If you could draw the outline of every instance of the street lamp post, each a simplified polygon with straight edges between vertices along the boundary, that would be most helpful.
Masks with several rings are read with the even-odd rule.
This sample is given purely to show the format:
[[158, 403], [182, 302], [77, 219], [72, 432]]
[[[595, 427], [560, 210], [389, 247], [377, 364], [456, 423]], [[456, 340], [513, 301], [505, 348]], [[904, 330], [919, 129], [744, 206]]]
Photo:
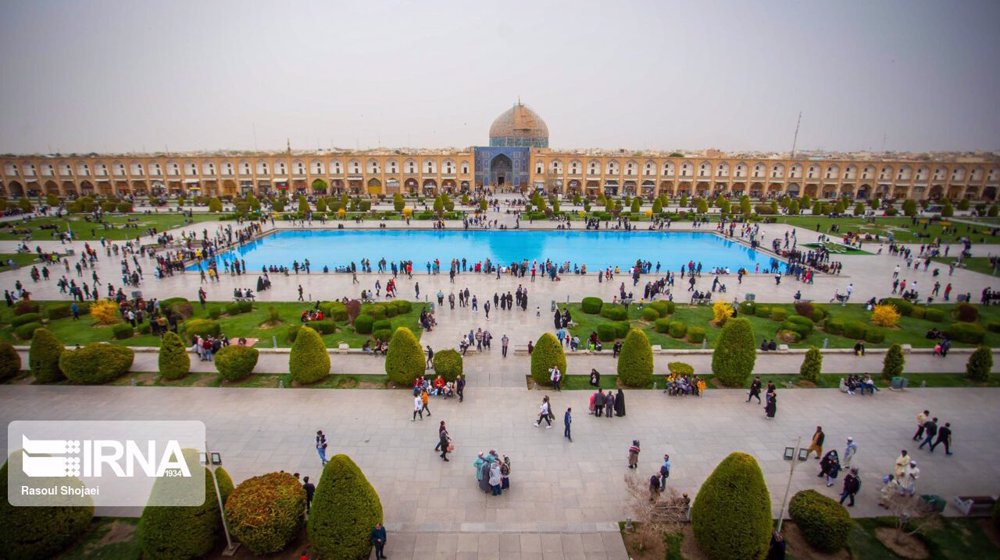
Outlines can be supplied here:
[[780, 512], [778, 518], [777, 532], [780, 532], [782, 528], [784, 513], [788, 502], [788, 498], [795, 469], [798, 463], [806, 459], [800, 455], [803, 450], [801, 447], [801, 437], [798, 437], [795, 447], [786, 447], [783, 458], [791, 462], [790, 470]]
[[211, 475], [216, 496], [218, 503], [227, 545], [222, 554], [227, 557], [234, 556], [241, 543], [233, 543], [228, 527], [228, 523], [226, 519], [222, 498], [216, 475], [216, 470], [222, 463], [221, 454], [217, 452], [209, 452], [206, 443], [206, 451], [203, 455], [203, 463], [209, 470]]

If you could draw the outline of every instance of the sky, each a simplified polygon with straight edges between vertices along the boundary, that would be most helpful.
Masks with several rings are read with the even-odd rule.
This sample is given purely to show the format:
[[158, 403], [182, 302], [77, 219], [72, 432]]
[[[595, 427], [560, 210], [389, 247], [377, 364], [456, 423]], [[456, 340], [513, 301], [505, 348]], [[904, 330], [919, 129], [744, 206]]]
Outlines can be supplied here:
[[995, 0], [694, 1], [375, 1], [106, 1], [0, 0], [0, 153], [140, 152], [239, 149], [306, 149], [395, 147], [436, 148], [486, 145], [491, 121], [520, 99], [547, 121], [552, 148], [662, 150], [789, 151], [800, 112], [799, 150], [951, 151], [1000, 150], [1000, 3]]

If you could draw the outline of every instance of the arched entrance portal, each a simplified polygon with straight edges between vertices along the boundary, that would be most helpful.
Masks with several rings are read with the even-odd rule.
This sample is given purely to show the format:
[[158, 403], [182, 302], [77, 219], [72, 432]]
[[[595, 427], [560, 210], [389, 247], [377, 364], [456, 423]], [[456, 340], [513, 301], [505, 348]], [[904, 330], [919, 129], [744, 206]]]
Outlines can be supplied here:
[[500, 187], [509, 186], [513, 184], [513, 167], [511, 159], [507, 156], [503, 154], [499, 154], [490, 161], [490, 184]]

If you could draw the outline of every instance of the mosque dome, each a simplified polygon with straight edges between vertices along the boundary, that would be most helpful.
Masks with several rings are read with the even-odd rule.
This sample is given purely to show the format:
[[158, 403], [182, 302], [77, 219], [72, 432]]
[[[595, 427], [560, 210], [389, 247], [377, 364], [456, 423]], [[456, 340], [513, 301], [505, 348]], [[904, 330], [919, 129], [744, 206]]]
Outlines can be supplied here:
[[490, 146], [539, 147], [548, 147], [548, 129], [544, 121], [534, 111], [519, 102], [495, 119], [490, 128]]

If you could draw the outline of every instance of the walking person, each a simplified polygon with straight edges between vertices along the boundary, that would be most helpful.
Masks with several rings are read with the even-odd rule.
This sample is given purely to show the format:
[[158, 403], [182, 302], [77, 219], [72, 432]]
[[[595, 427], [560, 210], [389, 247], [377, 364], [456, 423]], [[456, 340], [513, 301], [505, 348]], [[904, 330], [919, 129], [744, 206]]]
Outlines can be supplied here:
[[821, 458], [822, 454], [823, 444], [825, 439], [825, 435], [821, 426], [818, 426], [811, 440], [811, 444], [807, 449], [806, 459], [809, 455], [809, 454], [815, 451], [817, 461]]
[[446, 462], [450, 462], [446, 455], [451, 449], [451, 440], [444, 421], [442, 420], [439, 427], [439, 441], [435, 450], [440, 449], [441, 453], [440, 457]]
[[306, 496], [306, 513], [309, 514], [311, 506], [311, 502], [314, 496], [315, 490], [315, 486], [309, 481], [309, 477], [305, 476], [303, 480], [303, 488], [305, 492]]
[[666, 490], [666, 482], [670, 475], [670, 471], [672, 466], [669, 454], [665, 454], [663, 462], [660, 467], [659, 474], [660, 472], [660, 478], [661, 490]]
[[303, 289], [302, 285], [298, 285], [297, 292], [298, 290], [298, 301], [304, 301], [303, 294]]
[[549, 397], [545, 396], [540, 406], [539, 413], [539, 418], [534, 424], [535, 427], [539, 427], [543, 419], [547, 422], [547, 429], [551, 429], [551, 412], [550, 408]]
[[924, 425], [928, 418], [930, 414], [928, 410], [924, 410], [923, 412], [918, 414], [916, 418], [917, 420], [917, 428], [916, 432], [913, 437], [913, 441], [918, 441], [923, 437], [924, 429]]
[[655, 473], [650, 476], [649, 483], [650, 501], [655, 502], [659, 496], [661, 490], [660, 483], [660, 475], [657, 473]]
[[930, 448], [930, 452], [933, 453], [936, 446], [943, 443], [946, 451], [946, 455], [952, 455], [950, 448], [952, 431], [950, 427], [950, 423], [946, 422], [937, 432], [937, 438]]
[[848, 437], [844, 453], [844, 458], [842, 464], [844, 468], [849, 468], [853, 458], [857, 452], [858, 448], [852, 437]]
[[430, 345], [427, 345], [426, 348], [427, 357], [426, 362], [426, 369], [433, 369], [433, 362], [434, 352]]
[[387, 535], [384, 527], [380, 522], [375, 524], [370, 534], [370, 540], [375, 550], [375, 560], [382, 560], [388, 558], [384, 554], [384, 547], [387, 541]]
[[422, 405], [421, 411], [425, 411], [428, 413], [428, 417], [431, 417], [432, 415], [428, 405], [429, 403], [429, 394], [427, 390], [423, 389], [420, 394], [420, 398]]
[[571, 430], [572, 416], [571, 411], [571, 407], [568, 407], [564, 415], [564, 437], [567, 438], [572, 443]]
[[860, 491], [861, 483], [857, 467], [852, 467], [849, 472], [845, 477], [843, 485], [843, 490], [840, 497], [840, 504], [843, 505], [844, 501], [849, 498], [849, 502], [848, 507], [853, 507], [855, 503], [855, 496]]
[[504, 333], [501, 339], [502, 357], [506, 359], [508, 351], [509, 338]]
[[420, 394], [415, 394], [413, 404], [414, 407], [413, 412], [413, 416], [411, 421], [415, 421], [419, 414], [421, 421], [423, 418], [422, 412], [423, 406], [423, 402]]
[[821, 469], [820, 473], [816, 476], [823, 477], [825, 476], [826, 482], [828, 487], [832, 487], [841, 469], [838, 454], [836, 450], [830, 450], [823, 458], [820, 463]]
[[460, 404], [464, 399], [464, 389], [466, 385], [466, 381], [464, 375], [458, 374], [456, 381], [456, 394], [458, 395]]
[[759, 376], [755, 376], [751, 384], [748, 395], [747, 402], [749, 403], [752, 398], [756, 398], [758, 400], [758, 404], [762, 404], [761, 403], [760, 393], [762, 388], [762, 383]]
[[318, 430], [316, 435], [315, 442], [315, 446], [318, 454], [321, 460], [321, 464], [324, 466], [328, 463], [326, 456], [327, 442], [325, 434], [323, 434], [322, 430]]
[[639, 440], [633, 440], [629, 448], [628, 453], [628, 469], [637, 469], [638, 461], [638, 457], [641, 450]]
[[925, 438], [918, 447], [921, 449], [926, 445], [930, 445], [933, 449], [933, 439], [937, 434], [938, 430], [937, 425], [938, 419], [935, 417], [930, 420], [925, 422], [923, 426]]

